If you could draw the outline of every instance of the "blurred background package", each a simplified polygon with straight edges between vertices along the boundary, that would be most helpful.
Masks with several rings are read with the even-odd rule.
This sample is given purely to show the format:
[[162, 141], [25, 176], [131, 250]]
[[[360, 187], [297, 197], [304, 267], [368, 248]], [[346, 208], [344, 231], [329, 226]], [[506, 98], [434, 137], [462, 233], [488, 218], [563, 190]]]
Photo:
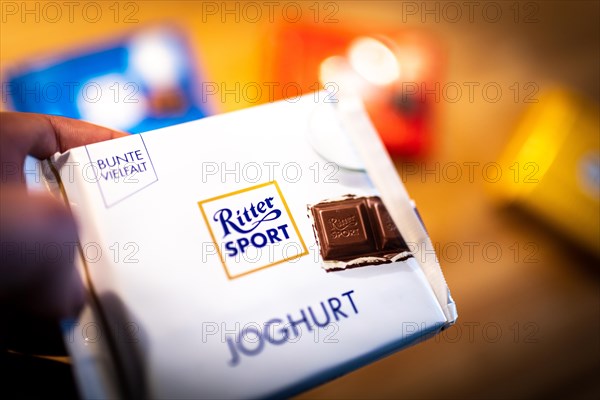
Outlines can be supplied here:
[[162, 25], [138, 30], [119, 38], [60, 54], [52, 54], [15, 65], [5, 72], [4, 94], [10, 102], [10, 108], [16, 111], [52, 114], [85, 120], [97, 124], [132, 133], [138, 133], [201, 118], [209, 114], [209, 108], [199, 102], [200, 74], [192, 59], [185, 37], [179, 28], [169, 25]]
[[540, 96], [539, 102], [532, 104], [525, 112], [500, 160], [500, 164], [506, 172], [502, 184], [492, 186], [507, 204], [514, 205], [531, 213], [571, 239], [573, 243], [600, 258], [600, 133], [600, 109], [597, 103], [564, 89], [555, 89]]
[[444, 56], [440, 44], [431, 33], [422, 30], [378, 28], [359, 25], [352, 28], [329, 25], [325, 28], [312, 25], [283, 25], [271, 41], [272, 48], [268, 54], [271, 59], [273, 80], [289, 87], [288, 92], [281, 90], [282, 97], [299, 90], [304, 93], [314, 91], [322, 87], [335, 94], [342, 90], [351, 91], [360, 95], [375, 126], [391, 155], [401, 156], [421, 156], [427, 153], [433, 139], [434, 121], [434, 96], [425, 96], [426, 91], [435, 92], [442, 76]]

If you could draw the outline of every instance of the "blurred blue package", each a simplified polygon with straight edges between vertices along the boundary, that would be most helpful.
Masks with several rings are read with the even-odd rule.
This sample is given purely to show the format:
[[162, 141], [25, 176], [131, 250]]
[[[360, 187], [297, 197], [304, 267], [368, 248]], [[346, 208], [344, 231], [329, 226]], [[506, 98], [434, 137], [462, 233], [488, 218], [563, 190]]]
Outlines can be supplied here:
[[101, 45], [53, 57], [49, 57], [21, 64], [4, 71], [5, 80], [2, 84], [2, 100], [6, 107], [15, 111], [45, 113], [80, 119], [132, 133], [139, 133], [209, 116], [208, 108], [199, 101], [199, 79], [191, 52], [181, 31], [175, 27], [164, 25], [142, 29]]

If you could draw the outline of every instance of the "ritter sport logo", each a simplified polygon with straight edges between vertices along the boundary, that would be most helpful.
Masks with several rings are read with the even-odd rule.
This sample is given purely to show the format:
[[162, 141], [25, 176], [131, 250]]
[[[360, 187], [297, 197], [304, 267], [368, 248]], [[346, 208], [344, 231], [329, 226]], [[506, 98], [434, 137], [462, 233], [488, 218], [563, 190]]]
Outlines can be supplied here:
[[272, 181], [198, 202], [199, 206], [228, 278], [233, 279], [259, 270], [304, 256], [308, 251], [277, 183]]

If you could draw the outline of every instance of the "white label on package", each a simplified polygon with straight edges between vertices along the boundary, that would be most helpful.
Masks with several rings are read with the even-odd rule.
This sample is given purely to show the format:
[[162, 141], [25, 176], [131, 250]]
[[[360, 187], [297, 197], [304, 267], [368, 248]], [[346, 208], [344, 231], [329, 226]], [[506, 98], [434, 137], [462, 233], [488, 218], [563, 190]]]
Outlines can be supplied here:
[[84, 168], [84, 175], [87, 179], [97, 182], [101, 194], [106, 207], [110, 207], [150, 185], [158, 180], [151, 158], [147, 150], [142, 136], [138, 134], [136, 142], [127, 141], [115, 142], [116, 141], [98, 143], [93, 146], [85, 146], [90, 161]]

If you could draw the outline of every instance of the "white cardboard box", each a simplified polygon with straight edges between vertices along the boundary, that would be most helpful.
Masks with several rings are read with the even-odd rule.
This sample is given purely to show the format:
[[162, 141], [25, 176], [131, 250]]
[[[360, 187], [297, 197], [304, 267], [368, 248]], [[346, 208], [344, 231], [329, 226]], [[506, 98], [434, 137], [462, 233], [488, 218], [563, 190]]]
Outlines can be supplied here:
[[[335, 103], [324, 93], [315, 93], [293, 101], [283, 101], [71, 150], [48, 160], [55, 175], [47, 178], [51, 187], [65, 197], [80, 225], [80, 267], [91, 294], [90, 305], [76, 324], [65, 325], [65, 334], [83, 397], [142, 396], [157, 398], [248, 398], [290, 395], [319, 384], [430, 336], [453, 323], [457, 315], [430, 241], [406, 192], [359, 102], [348, 99]], [[348, 194], [360, 196], [380, 195], [414, 256], [404, 261], [326, 272], [306, 206]]]

